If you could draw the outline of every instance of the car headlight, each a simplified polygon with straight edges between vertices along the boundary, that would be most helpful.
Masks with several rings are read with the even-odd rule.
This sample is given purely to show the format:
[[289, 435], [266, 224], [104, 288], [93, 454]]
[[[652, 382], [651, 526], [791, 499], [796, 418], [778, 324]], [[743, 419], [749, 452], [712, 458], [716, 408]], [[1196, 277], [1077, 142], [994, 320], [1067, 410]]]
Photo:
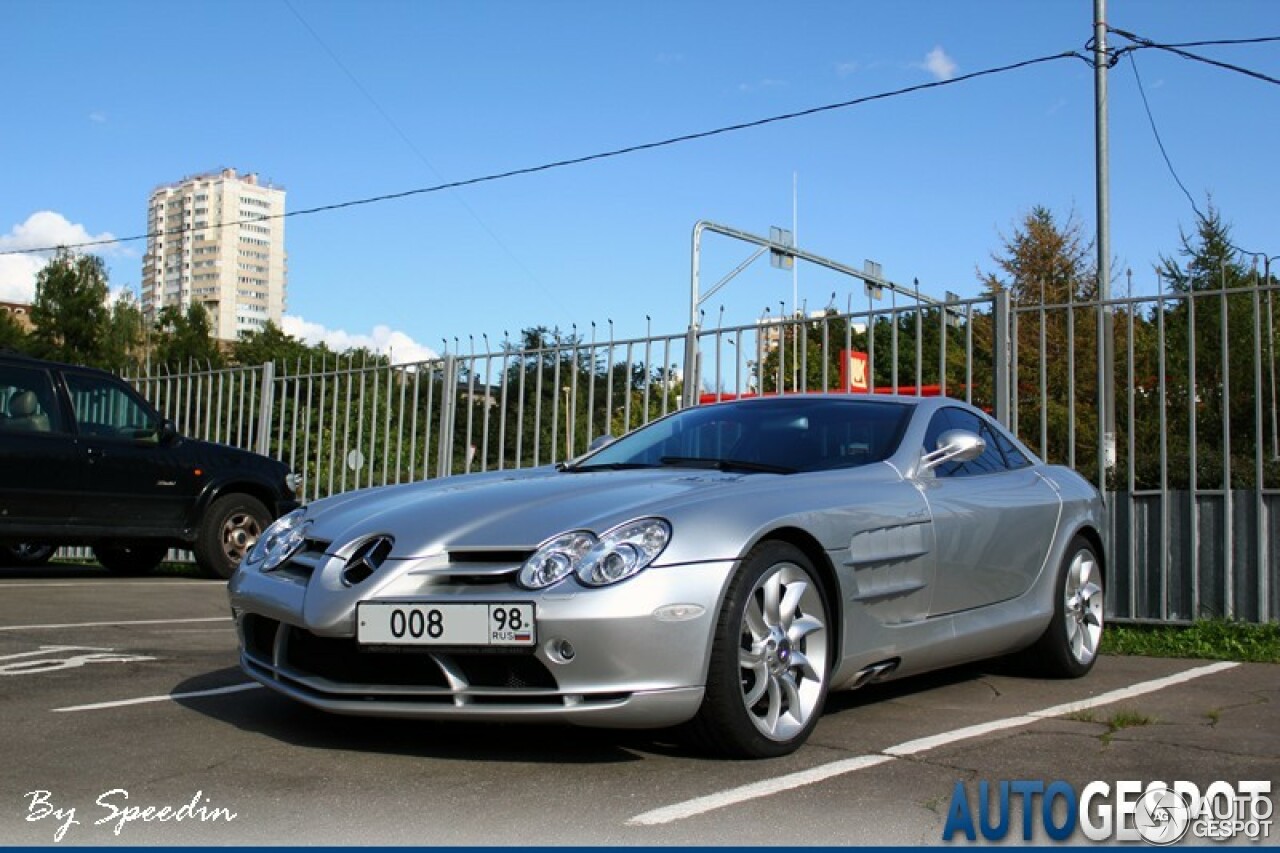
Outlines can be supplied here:
[[266, 529], [244, 558], [244, 565], [262, 571], [270, 571], [276, 569], [293, 555], [302, 545], [312, 521], [306, 518], [306, 509], [299, 508], [279, 518]]
[[669, 540], [671, 529], [669, 523], [662, 519], [648, 518], [624, 523], [597, 537], [590, 531], [580, 530], [561, 534], [546, 541], [521, 567], [518, 578], [521, 585], [530, 589], [546, 589], [574, 573], [583, 585], [598, 587], [616, 583], [634, 575], [645, 568], [662, 552]]
[[625, 523], [603, 534], [585, 555], [576, 568], [576, 575], [581, 582], [589, 586], [602, 586], [615, 583], [637, 574], [661, 554], [670, 539], [671, 527], [664, 519], [648, 518]]
[[521, 585], [531, 589], [542, 589], [558, 582], [572, 573], [584, 554], [596, 544], [596, 537], [588, 531], [574, 531], [557, 536], [547, 541], [522, 565], [518, 578]]

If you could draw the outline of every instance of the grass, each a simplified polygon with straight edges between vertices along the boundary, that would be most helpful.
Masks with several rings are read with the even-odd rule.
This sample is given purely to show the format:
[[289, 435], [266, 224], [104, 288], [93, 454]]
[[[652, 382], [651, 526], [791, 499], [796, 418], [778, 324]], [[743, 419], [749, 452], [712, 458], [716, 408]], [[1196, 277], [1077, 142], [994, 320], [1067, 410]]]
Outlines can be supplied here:
[[1131, 709], [1119, 709], [1108, 717], [1099, 718], [1093, 710], [1078, 711], [1065, 715], [1063, 719], [1087, 723], [1098, 723], [1106, 726], [1108, 730], [1101, 734], [1099, 738], [1104, 745], [1110, 745], [1112, 739], [1116, 732], [1124, 729], [1152, 725], [1158, 722], [1156, 718]]
[[1104, 745], [1109, 745], [1115, 733], [1123, 729], [1152, 725], [1156, 722], [1155, 718], [1130, 709], [1119, 709], [1111, 715], [1111, 717], [1101, 721], [1108, 726], [1108, 731], [1101, 736], [1101, 740]]
[[1280, 623], [1253, 624], [1216, 619], [1198, 621], [1189, 626], [1108, 626], [1103, 635], [1102, 654], [1210, 659], [1246, 662], [1280, 663]]

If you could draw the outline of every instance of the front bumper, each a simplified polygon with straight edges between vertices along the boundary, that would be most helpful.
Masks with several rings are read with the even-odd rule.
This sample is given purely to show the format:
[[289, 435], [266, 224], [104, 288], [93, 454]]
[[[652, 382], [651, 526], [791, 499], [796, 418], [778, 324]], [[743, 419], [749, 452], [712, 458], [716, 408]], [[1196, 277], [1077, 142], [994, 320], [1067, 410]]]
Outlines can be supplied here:
[[[447, 720], [564, 722], [602, 727], [645, 728], [673, 725], [692, 718], [701, 704], [713, 632], [723, 591], [736, 564], [731, 560], [682, 566], [651, 568], [617, 586], [587, 590], [569, 582], [534, 593], [507, 582], [482, 584], [442, 583], [437, 575], [394, 566], [366, 592], [327, 583], [324, 566], [310, 579], [239, 571], [230, 585], [231, 601], [241, 641], [241, 666], [253, 679], [293, 699], [335, 713]], [[536, 610], [537, 644], [530, 648], [394, 648], [362, 646], [355, 641], [355, 605], [362, 600], [452, 603], [532, 603]], [[669, 605], [696, 605], [694, 612], [672, 617]], [[557, 652], [567, 640], [575, 652], [569, 660]]]

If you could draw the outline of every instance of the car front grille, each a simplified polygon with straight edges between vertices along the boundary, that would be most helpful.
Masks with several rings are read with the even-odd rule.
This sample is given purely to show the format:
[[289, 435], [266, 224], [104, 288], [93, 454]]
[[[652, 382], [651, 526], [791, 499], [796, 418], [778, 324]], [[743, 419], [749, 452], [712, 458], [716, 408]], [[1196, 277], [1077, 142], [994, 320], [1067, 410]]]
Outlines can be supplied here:
[[531, 652], [462, 650], [428, 651], [418, 648], [362, 646], [352, 638], [325, 637], [255, 614], [244, 614], [241, 627], [245, 662], [266, 678], [288, 681], [295, 687], [320, 697], [350, 699], [360, 697], [401, 701], [463, 703], [517, 703], [528, 700], [543, 702], [556, 695], [558, 685], [547, 667]]

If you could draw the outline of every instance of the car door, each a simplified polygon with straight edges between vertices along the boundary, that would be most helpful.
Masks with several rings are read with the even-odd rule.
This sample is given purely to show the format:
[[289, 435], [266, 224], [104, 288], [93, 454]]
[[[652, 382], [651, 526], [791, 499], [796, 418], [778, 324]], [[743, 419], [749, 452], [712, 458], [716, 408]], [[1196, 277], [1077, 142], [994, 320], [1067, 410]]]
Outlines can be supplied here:
[[1003, 447], [1013, 445], [996, 437], [998, 428], [969, 410], [948, 406], [935, 413], [926, 432], [926, 450], [936, 449], [938, 436], [950, 429], [963, 429], [979, 435], [987, 445], [983, 453], [973, 461], [946, 463], [920, 475], [918, 482], [930, 508], [934, 526], [936, 562], [930, 616], [938, 616], [979, 607], [1016, 597], [1026, 592], [1043, 565], [1060, 516], [1059, 494], [1043, 480], [1026, 458], [1017, 452], [1007, 455]]
[[73, 520], [76, 494], [81, 484], [80, 451], [65, 421], [52, 376], [48, 370], [41, 367], [0, 363], [0, 533], [40, 530], [55, 531]]
[[86, 460], [86, 472], [79, 513], [82, 525], [155, 533], [180, 531], [196, 487], [196, 478], [192, 472], [183, 470], [171, 449], [161, 442], [161, 420], [158, 414], [123, 382], [108, 375], [88, 372], [65, 371], [64, 378], [72, 405], [75, 426]]
[[810, 418], [808, 445], [823, 461], [822, 467], [847, 470], [845, 476], [835, 483], [848, 502], [841, 512], [830, 513], [830, 519], [841, 528], [834, 540], [847, 545], [847, 550], [832, 555], [846, 581], [849, 600], [857, 603], [864, 613], [884, 625], [902, 625], [927, 618], [936, 571], [933, 536], [927, 504], [912, 482], [879, 478], [872, 487], [863, 475], [873, 463], [886, 459], [898, 446], [911, 411], [897, 403], [869, 403], [817, 409], [829, 415]]

